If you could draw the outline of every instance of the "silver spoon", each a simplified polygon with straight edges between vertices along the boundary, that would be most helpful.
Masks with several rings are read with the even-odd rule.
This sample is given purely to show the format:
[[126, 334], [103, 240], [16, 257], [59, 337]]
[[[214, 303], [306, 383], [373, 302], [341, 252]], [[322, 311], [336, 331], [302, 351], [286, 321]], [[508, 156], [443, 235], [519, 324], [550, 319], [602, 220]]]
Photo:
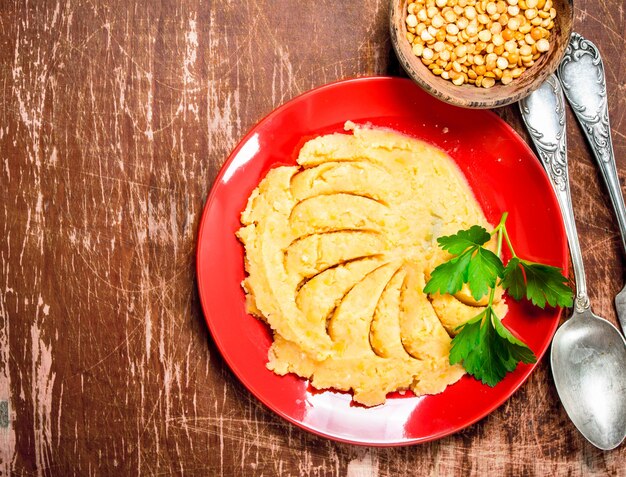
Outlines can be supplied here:
[[592, 313], [587, 292], [583, 262], [572, 208], [567, 167], [565, 110], [562, 90], [556, 75], [551, 75], [541, 87], [519, 103], [522, 115], [556, 194], [561, 209], [570, 248], [576, 283], [576, 293], [573, 313], [570, 319], [560, 327], [554, 337], [551, 352], [551, 367], [557, 391], [570, 418], [585, 438], [598, 448], [608, 450], [617, 447], [626, 436], [626, 342], [617, 329], [610, 323]]
[[[606, 184], [616, 215], [621, 234], [623, 246], [626, 250], [626, 211], [617, 173], [610, 131], [606, 85], [604, 69], [600, 54], [595, 45], [578, 34], [573, 33], [563, 59], [558, 69], [558, 74], [565, 94], [589, 141]], [[626, 333], [626, 285], [615, 297], [616, 308], [622, 331]]]

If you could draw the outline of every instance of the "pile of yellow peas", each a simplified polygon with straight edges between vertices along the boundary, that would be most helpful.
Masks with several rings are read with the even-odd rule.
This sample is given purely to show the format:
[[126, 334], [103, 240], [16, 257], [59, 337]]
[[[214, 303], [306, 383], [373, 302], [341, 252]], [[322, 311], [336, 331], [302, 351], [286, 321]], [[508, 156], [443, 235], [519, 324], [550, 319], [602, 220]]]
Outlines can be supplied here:
[[409, 0], [407, 7], [407, 39], [412, 45], [412, 52], [435, 74], [459, 86], [467, 83], [486, 88], [494, 86], [497, 80], [506, 85], [519, 76], [538, 59], [541, 54], [548, 51], [550, 46], [549, 39], [556, 15], [552, 0]]

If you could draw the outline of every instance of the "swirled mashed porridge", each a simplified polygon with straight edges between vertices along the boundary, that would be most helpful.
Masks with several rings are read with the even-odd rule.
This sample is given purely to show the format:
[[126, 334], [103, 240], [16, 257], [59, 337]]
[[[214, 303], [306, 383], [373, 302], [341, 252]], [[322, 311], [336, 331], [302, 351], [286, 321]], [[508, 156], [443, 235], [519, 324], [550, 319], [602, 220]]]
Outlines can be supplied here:
[[[390, 131], [356, 126], [349, 122], [345, 126], [352, 134], [330, 134], [310, 140], [300, 149], [297, 166], [273, 168], [252, 193], [241, 217], [242, 226], [237, 235], [244, 245], [247, 276], [242, 284], [246, 294], [248, 311], [268, 323], [274, 334], [267, 367], [279, 375], [294, 373], [309, 380], [316, 389], [352, 390], [354, 400], [367, 406], [382, 404], [391, 391], [410, 389], [417, 395], [439, 393], [465, 373], [462, 366], [449, 364], [449, 353], [455, 328], [480, 312], [482, 303], [474, 301], [466, 288], [456, 295], [425, 295], [422, 290], [433, 268], [451, 257], [437, 246], [436, 238], [476, 224], [491, 228], [463, 176], [452, 159], [442, 151], [423, 142]], [[498, 317], [506, 314], [506, 304], [498, 298]]]

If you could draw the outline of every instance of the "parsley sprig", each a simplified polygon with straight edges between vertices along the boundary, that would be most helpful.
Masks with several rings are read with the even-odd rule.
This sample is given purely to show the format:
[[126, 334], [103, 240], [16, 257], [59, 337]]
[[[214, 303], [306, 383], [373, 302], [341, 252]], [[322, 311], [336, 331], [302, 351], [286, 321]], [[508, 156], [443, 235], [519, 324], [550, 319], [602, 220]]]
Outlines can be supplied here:
[[[459, 327], [460, 331], [453, 339], [449, 359], [451, 364], [462, 363], [467, 372], [484, 383], [494, 387], [507, 373], [514, 370], [519, 362], [534, 363], [537, 358], [525, 343], [515, 337], [503, 324], [495, 312], [493, 304], [496, 287], [501, 285], [516, 301], [525, 298], [538, 307], [552, 306], [571, 307], [573, 299], [573, 294], [561, 269], [521, 258], [516, 254], [506, 228], [507, 213], [506, 211], [492, 233], [477, 225], [452, 235], [438, 238], [439, 246], [450, 253], [453, 257], [435, 268], [424, 289], [425, 293], [455, 294], [461, 290], [464, 284], [468, 284], [473, 298], [479, 301], [484, 295], [489, 294], [488, 304], [479, 314]], [[512, 256], [505, 267], [501, 258], [503, 238]], [[495, 254], [483, 246], [495, 235], [497, 245]]]

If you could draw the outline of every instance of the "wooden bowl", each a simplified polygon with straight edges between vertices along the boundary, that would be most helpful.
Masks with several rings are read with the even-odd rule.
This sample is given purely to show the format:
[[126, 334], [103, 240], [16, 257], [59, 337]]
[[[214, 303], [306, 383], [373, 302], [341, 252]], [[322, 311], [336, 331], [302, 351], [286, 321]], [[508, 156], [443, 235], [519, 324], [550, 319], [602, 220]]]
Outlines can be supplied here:
[[553, 5], [557, 12], [550, 38], [550, 49], [539, 58], [532, 67], [525, 70], [522, 75], [507, 85], [497, 82], [495, 86], [487, 89], [468, 84], [458, 86], [432, 73], [412, 51], [412, 46], [406, 37], [407, 0], [391, 0], [390, 11], [390, 27], [392, 44], [399, 60], [408, 75], [426, 91], [441, 100], [454, 105], [469, 108], [492, 108], [504, 106], [515, 102], [523, 98], [540, 86], [549, 75], [555, 71], [561, 60], [570, 38], [573, 20], [573, 0], [553, 0]]

